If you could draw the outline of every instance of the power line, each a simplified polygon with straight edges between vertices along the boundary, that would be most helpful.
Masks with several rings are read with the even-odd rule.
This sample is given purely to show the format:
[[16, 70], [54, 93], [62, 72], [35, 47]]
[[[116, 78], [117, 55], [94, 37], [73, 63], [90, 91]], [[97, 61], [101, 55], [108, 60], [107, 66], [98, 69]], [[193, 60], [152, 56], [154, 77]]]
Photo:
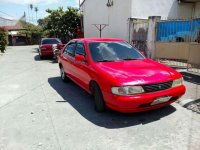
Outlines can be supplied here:
[[4, 14], [11, 17], [15, 17], [13, 16], [8, 14], [2, 11], [0, 11], [0, 13]]

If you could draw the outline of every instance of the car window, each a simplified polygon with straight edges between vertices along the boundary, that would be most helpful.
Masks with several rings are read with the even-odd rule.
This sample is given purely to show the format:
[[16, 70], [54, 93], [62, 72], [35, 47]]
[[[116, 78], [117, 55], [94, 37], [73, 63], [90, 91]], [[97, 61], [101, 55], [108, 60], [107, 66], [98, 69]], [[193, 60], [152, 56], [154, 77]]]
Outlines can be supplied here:
[[144, 57], [134, 48], [129, 44], [125, 42], [93, 42], [89, 43], [89, 48], [93, 61], [99, 62], [106, 61], [116, 61], [131, 60], [140, 59], [144, 59]]
[[43, 41], [42, 39], [42, 44], [60, 44], [62, 42], [60, 40], [56, 39], [44, 39]]
[[66, 53], [70, 56], [74, 57], [75, 55], [75, 50], [76, 44], [75, 43], [72, 43], [68, 44], [65, 48], [64, 53]]
[[76, 47], [76, 54], [85, 55], [85, 48], [83, 43], [78, 43]]

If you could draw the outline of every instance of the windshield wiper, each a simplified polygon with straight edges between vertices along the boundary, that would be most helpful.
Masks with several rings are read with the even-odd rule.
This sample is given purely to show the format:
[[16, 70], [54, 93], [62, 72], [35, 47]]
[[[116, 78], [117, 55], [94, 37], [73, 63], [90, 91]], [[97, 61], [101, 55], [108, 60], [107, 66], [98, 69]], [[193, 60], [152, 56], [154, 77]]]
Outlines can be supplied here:
[[114, 62], [116, 60], [109, 60], [103, 59], [105, 60], [98, 60], [95, 62]]
[[125, 58], [122, 60], [139, 60], [141, 59], [131, 58]]

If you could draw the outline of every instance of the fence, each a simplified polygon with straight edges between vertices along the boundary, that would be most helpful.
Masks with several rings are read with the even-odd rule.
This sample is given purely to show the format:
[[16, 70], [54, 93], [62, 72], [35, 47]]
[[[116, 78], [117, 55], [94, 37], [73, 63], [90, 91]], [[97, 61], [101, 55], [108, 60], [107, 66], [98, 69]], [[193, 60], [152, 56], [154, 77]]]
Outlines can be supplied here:
[[200, 35], [200, 19], [192, 19], [190, 20], [173, 20], [161, 21], [157, 23], [157, 41], [164, 42], [196, 42], [200, 41], [199, 37]]
[[167, 65], [180, 66], [196, 72], [200, 72], [199, 67], [200, 69], [200, 19], [193, 19], [189, 20], [175, 20], [161, 21], [157, 23], [157, 30], [155, 47], [155, 58], [161, 62], [167, 64]]

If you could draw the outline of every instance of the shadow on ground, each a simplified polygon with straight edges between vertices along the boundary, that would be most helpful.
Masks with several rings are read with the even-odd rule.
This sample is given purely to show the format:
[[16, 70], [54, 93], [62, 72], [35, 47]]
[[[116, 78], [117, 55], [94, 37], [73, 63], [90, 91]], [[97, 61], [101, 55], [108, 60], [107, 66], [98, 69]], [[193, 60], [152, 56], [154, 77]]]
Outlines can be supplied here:
[[200, 85], [200, 75], [196, 75], [188, 72], [179, 72], [182, 74], [185, 81], [195, 84]]
[[107, 128], [111, 129], [116, 128], [123, 128], [131, 126], [133, 126], [141, 124], [147, 124], [152, 122], [157, 121], [164, 117], [169, 115], [176, 111], [176, 110], [172, 105], [159, 109], [142, 113], [128, 114], [124, 114], [109, 110], [103, 113], [97, 113], [94, 109], [94, 102], [92, 97], [82, 89], [72, 82], [64, 83], [61, 81], [60, 77], [55, 77], [53, 78], [49, 78], [48, 81], [52, 88], [56, 90], [59, 95], [63, 97], [64, 101], [57, 101], [58, 103], [63, 102], [61, 103], [66, 102], [68, 103], [75, 109], [86, 119], [96, 125]]
[[57, 60], [53, 59], [52, 56], [46, 57], [42, 59], [41, 60], [39, 55], [36, 55], [34, 58], [35, 61], [44, 61], [52, 63], [58, 63]]

